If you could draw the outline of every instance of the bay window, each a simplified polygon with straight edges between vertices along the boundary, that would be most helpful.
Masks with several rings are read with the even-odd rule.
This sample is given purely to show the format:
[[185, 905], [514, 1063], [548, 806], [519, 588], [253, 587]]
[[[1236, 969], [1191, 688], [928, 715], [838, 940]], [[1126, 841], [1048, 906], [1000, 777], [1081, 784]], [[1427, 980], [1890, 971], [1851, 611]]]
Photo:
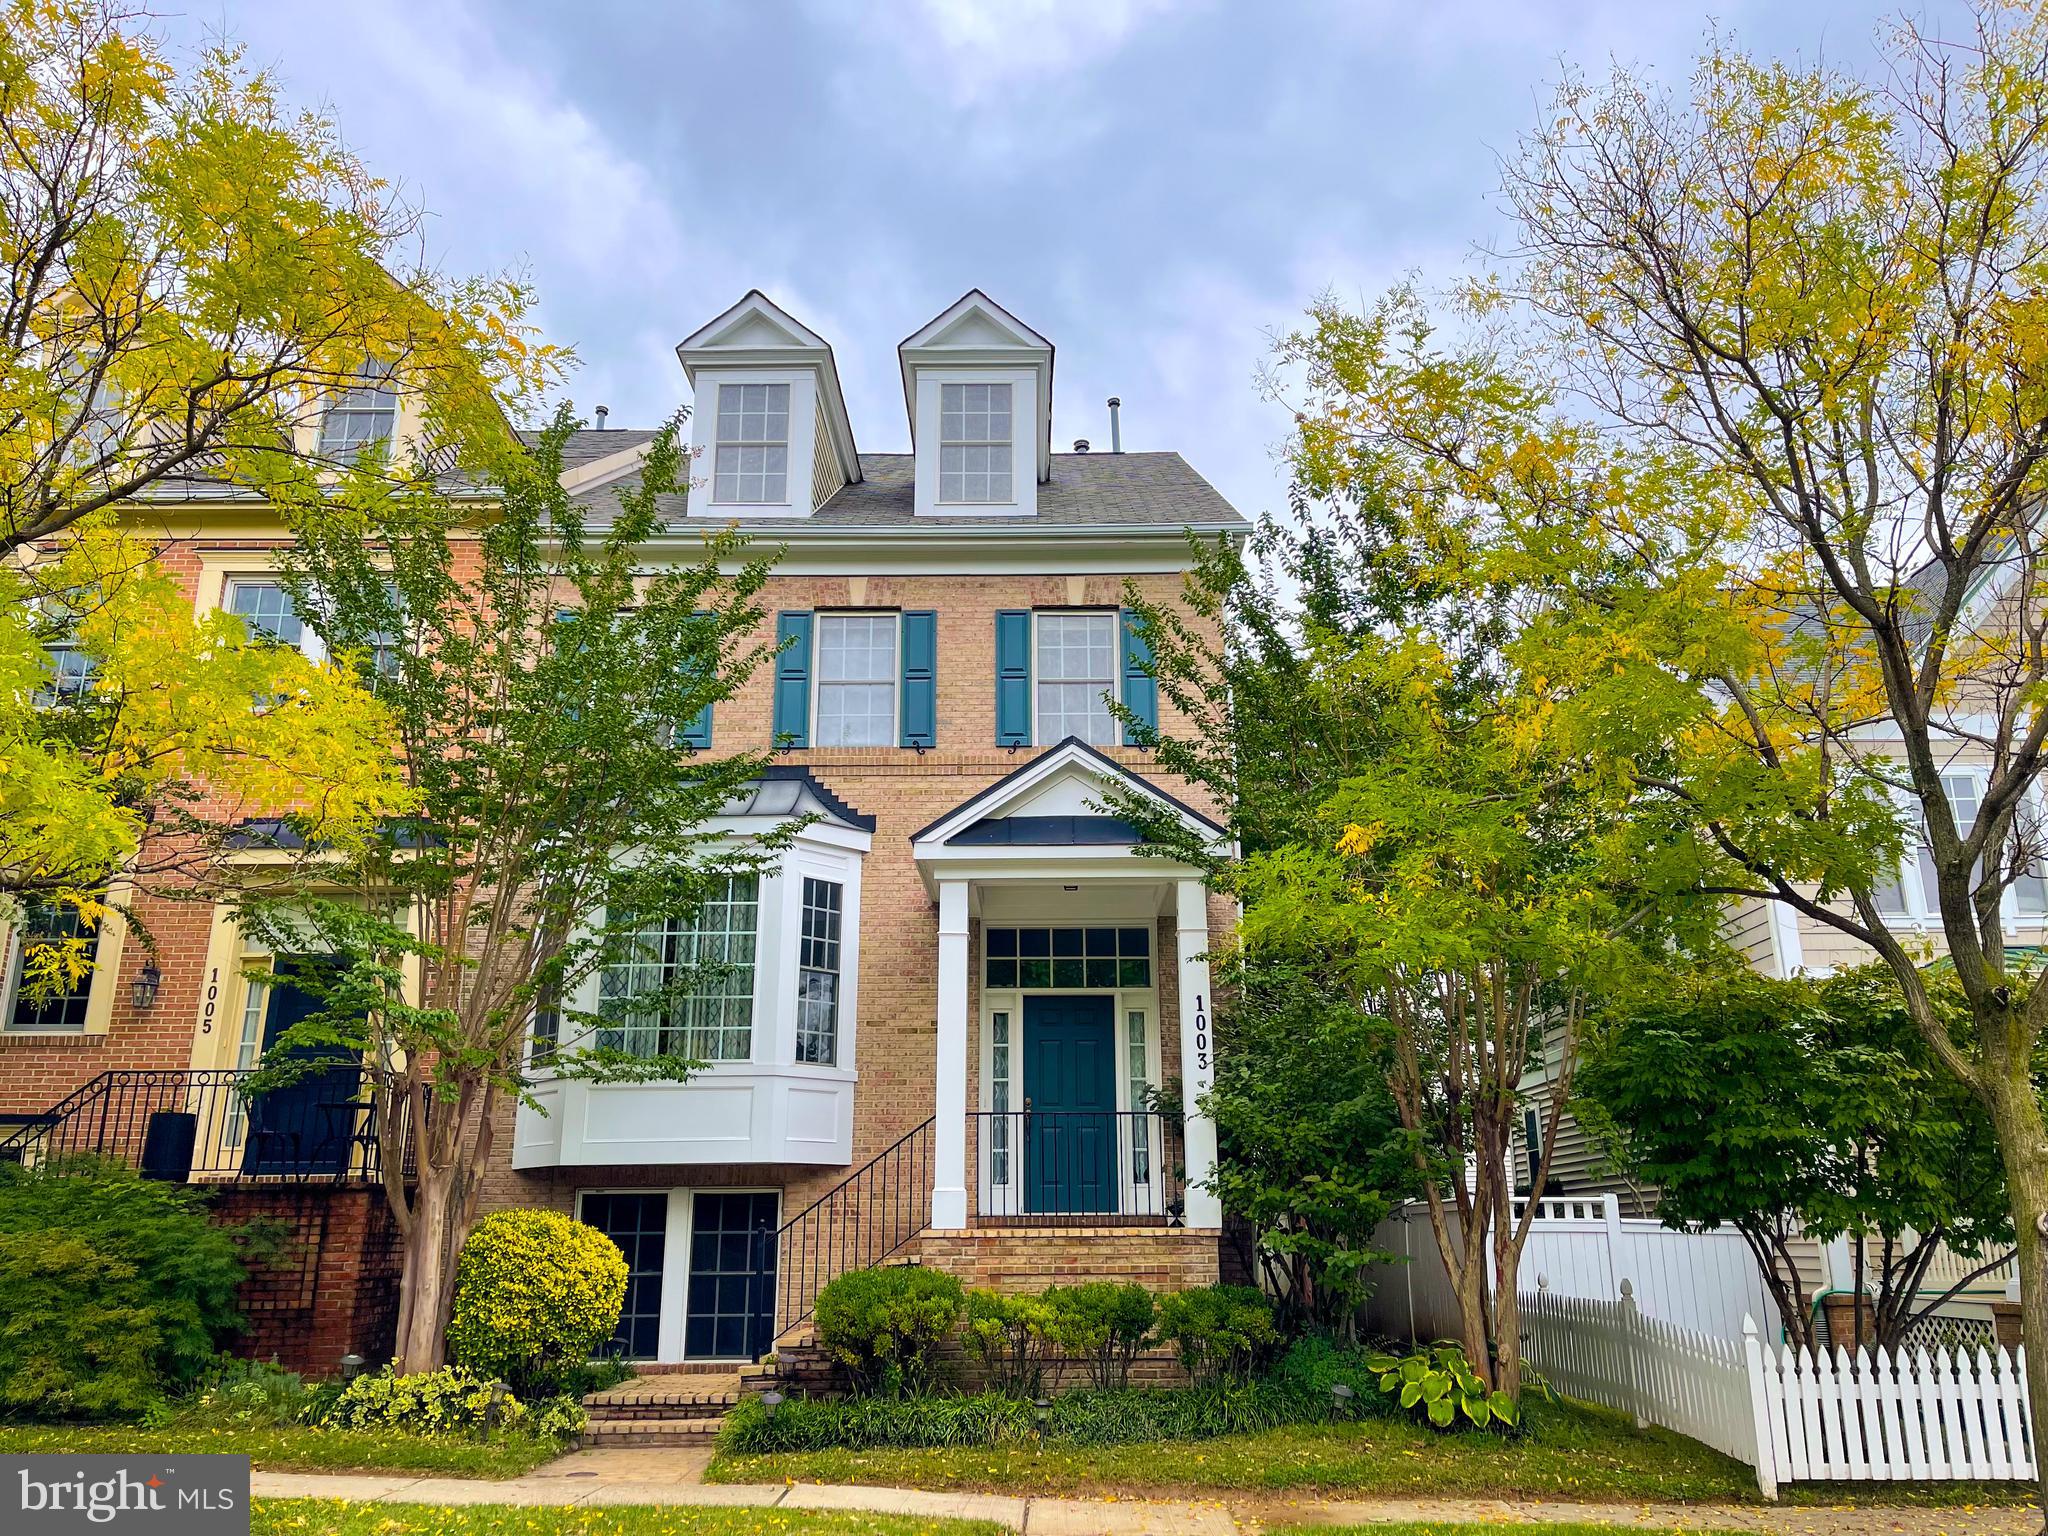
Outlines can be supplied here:
[[759, 882], [754, 875], [733, 875], [688, 918], [669, 918], [640, 929], [628, 944], [626, 956], [603, 968], [599, 993], [600, 1045], [643, 1057], [673, 1054], [704, 1062], [746, 1061], [751, 1057]]

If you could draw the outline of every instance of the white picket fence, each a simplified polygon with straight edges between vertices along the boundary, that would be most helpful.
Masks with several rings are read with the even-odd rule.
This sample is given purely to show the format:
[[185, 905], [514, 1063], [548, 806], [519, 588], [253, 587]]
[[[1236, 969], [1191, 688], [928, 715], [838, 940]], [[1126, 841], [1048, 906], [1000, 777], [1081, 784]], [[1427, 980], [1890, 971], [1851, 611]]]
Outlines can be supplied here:
[[[1531, 1291], [1544, 1279], [1552, 1295], [1612, 1300], [1626, 1275], [1643, 1314], [1732, 1341], [1739, 1339], [1744, 1315], [1775, 1319], [1777, 1312], [1746, 1241], [1732, 1227], [1694, 1232], [1672, 1231], [1653, 1219], [1622, 1217], [1614, 1194], [1595, 1194], [1541, 1200], [1521, 1257], [1516, 1290]], [[1423, 1339], [1456, 1335], [1457, 1303], [1434, 1239], [1426, 1206], [1416, 1201], [1393, 1214], [1374, 1234], [1374, 1246], [1403, 1257], [1374, 1271], [1374, 1288], [1367, 1304], [1367, 1325], [1383, 1334]]]
[[2037, 1454], [2025, 1382], [2024, 1352], [1836, 1351], [1833, 1357], [1766, 1345], [1748, 1317], [1739, 1343], [1642, 1315], [1625, 1279], [1618, 1301], [1550, 1294], [1546, 1288], [1521, 1296], [1525, 1361], [1558, 1391], [1610, 1406], [1698, 1440], [1754, 1467], [1763, 1496], [1774, 1499], [1783, 1483], [1816, 1481], [2033, 1480]]

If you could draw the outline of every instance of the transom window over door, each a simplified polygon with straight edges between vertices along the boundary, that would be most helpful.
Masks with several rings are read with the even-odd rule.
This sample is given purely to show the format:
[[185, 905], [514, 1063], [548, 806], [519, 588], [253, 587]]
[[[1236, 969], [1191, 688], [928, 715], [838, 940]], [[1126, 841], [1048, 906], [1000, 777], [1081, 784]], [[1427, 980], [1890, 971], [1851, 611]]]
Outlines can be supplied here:
[[607, 1021], [598, 1033], [601, 1045], [643, 1057], [676, 1054], [706, 1062], [750, 1060], [758, 913], [758, 876], [732, 876], [687, 921], [674, 919], [641, 928], [625, 958], [604, 968], [601, 975], [599, 1011]]
[[1006, 383], [948, 383], [941, 386], [940, 502], [1006, 504], [1014, 500], [1012, 474], [1012, 386]]
[[816, 746], [890, 746], [896, 744], [897, 622], [896, 614], [821, 614], [818, 618], [817, 658], [818, 678]]
[[1120, 737], [1106, 698], [1117, 689], [1117, 617], [1116, 613], [1041, 614], [1036, 618], [1036, 680], [1037, 740], [1051, 745], [1072, 736], [1097, 747], [1114, 745]]
[[788, 384], [727, 384], [719, 385], [714, 474], [714, 499], [719, 503], [778, 504], [788, 502], [787, 481], [790, 393]]

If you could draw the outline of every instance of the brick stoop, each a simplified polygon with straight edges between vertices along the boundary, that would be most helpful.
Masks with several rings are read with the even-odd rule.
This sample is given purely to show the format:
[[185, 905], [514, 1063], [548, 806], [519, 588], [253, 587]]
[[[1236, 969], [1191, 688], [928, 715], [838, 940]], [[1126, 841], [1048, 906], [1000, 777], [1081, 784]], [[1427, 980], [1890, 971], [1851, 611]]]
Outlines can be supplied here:
[[641, 1375], [628, 1382], [584, 1396], [583, 1402], [589, 1421], [579, 1440], [579, 1448], [655, 1447], [706, 1444], [717, 1435], [727, 1411], [739, 1401], [740, 1377], [728, 1366], [716, 1372], [679, 1372]]

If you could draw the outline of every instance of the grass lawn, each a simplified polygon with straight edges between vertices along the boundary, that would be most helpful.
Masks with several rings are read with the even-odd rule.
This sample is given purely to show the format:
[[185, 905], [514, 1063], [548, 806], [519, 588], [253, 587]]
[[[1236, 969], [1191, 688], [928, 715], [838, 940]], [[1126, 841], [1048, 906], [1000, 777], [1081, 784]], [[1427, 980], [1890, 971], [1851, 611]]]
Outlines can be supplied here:
[[989, 1523], [851, 1512], [687, 1506], [621, 1506], [584, 1509], [496, 1505], [442, 1506], [309, 1500], [256, 1500], [252, 1504], [252, 1536], [493, 1536], [512, 1529], [524, 1536], [770, 1536], [774, 1533], [816, 1533], [820, 1536], [1008, 1536], [1005, 1528]]
[[[1518, 1496], [1590, 1501], [1753, 1502], [1759, 1500], [1752, 1470], [1690, 1439], [1656, 1428], [1639, 1431], [1621, 1414], [1578, 1403], [1532, 1404], [1527, 1434], [1513, 1439], [1478, 1433], [1442, 1434], [1404, 1420], [1371, 1419], [1345, 1425], [1309, 1425], [1196, 1441], [1100, 1446], [999, 1446], [717, 1455], [706, 1476], [712, 1482], [812, 1481], [1032, 1493], [1079, 1493], [1128, 1490], [1199, 1497], [1221, 1490], [1326, 1492], [1380, 1496]], [[1903, 1485], [1797, 1485], [1782, 1491], [1785, 1503], [2008, 1504], [2027, 1500], [2028, 1485], [1933, 1484]]]
[[249, 1455], [255, 1468], [273, 1471], [396, 1472], [484, 1478], [512, 1478], [554, 1459], [561, 1451], [556, 1442], [509, 1434], [486, 1442], [418, 1436], [392, 1431], [360, 1431], [301, 1427], [234, 1429], [179, 1428], [147, 1429], [130, 1426], [0, 1426], [0, 1454], [51, 1453], [217, 1453]]

